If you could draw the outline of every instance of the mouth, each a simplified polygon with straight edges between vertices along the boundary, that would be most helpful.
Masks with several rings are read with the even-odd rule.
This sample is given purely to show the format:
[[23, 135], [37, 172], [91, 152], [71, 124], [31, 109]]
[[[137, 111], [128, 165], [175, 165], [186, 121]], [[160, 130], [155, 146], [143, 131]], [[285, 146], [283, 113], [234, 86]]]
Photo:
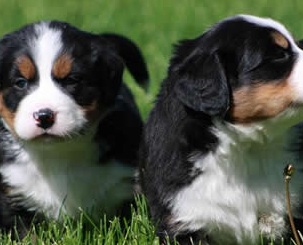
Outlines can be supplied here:
[[45, 143], [52, 142], [50, 143], [60, 142], [64, 142], [73, 140], [86, 134], [85, 128], [81, 128], [83, 129], [77, 130], [77, 131], [64, 134], [56, 134], [46, 131], [46, 130], [40, 134], [31, 139], [30, 141], [34, 142]]
[[39, 135], [32, 139], [31, 141], [36, 142], [42, 142], [44, 143], [53, 142], [51, 143], [56, 142], [60, 142], [65, 141], [69, 139], [69, 137], [56, 135], [50, 134], [46, 132], [44, 133]]

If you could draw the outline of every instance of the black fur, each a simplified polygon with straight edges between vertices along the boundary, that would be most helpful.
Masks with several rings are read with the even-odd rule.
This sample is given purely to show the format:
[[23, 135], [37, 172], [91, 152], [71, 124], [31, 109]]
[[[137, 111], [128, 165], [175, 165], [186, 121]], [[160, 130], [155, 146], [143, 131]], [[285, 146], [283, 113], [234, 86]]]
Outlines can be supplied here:
[[[100, 146], [96, 155], [100, 155], [100, 164], [105, 164], [110, 159], [115, 159], [133, 167], [137, 165], [137, 150], [139, 146], [143, 124], [140, 114], [132, 94], [128, 87], [121, 82], [125, 63], [138, 84], [147, 87], [149, 79], [146, 64], [140, 50], [133, 41], [117, 34], [105, 34], [97, 35], [82, 31], [66, 23], [57, 21], [50, 21], [49, 26], [54, 29], [62, 30], [62, 40], [66, 52], [70, 53], [73, 58], [72, 70], [68, 77], [61, 79], [54, 78], [63, 91], [71, 96], [79, 105], [84, 107], [91, 104], [96, 98], [100, 105], [99, 113], [106, 113], [99, 124], [94, 139]], [[13, 33], [4, 36], [0, 41], [0, 90], [3, 94], [3, 103], [11, 112], [15, 112], [22, 99], [37, 85], [39, 73], [29, 81], [26, 88], [20, 90], [13, 85], [19, 75], [15, 60], [21, 54], [25, 54], [31, 58], [31, 54], [27, 42], [29, 37], [37, 35], [34, 25], [30, 24]], [[23, 197], [8, 195], [10, 186], [5, 183], [0, 174], [0, 231], [12, 231], [15, 226], [19, 237], [24, 236], [31, 223], [43, 219], [43, 210], [32, 211], [19, 204]], [[14, 164], [22, 150], [22, 146], [4, 126], [0, 120], [0, 167], [6, 164]], [[122, 210], [117, 210], [117, 214], [122, 213], [124, 208], [122, 203]]]
[[[145, 89], [148, 89], [149, 82], [148, 79], [149, 77], [147, 68], [143, 57], [141, 54], [140, 50], [128, 39], [119, 35], [111, 33], [105, 33], [100, 35], [115, 45], [115, 48], [118, 52], [120, 56], [124, 58], [124, 61], [126, 66], [130, 72], [134, 77], [140, 86], [141, 86]], [[135, 53], [138, 55], [131, 55]]]
[[220, 22], [202, 35], [194, 39], [182, 41], [176, 48], [170, 63], [167, 76], [163, 82], [154, 107], [150, 114], [145, 127], [140, 153], [141, 169], [140, 173], [142, 186], [148, 201], [152, 218], [158, 226], [158, 234], [164, 244], [167, 236], [170, 240], [176, 239], [182, 244], [195, 244], [212, 242], [202, 230], [186, 230], [186, 224], [175, 223], [169, 202], [170, 198], [175, 196], [178, 191], [188, 186], [199, 176], [203, 174], [202, 170], [193, 168], [193, 162], [188, 160], [195, 154], [202, 156], [215, 151], [220, 142], [213, 130], [215, 128], [214, 121], [233, 123], [231, 111], [233, 104], [232, 91], [253, 83], [272, 83], [287, 77], [292, 70], [296, 57], [290, 47], [285, 49], [273, 43], [272, 38], [269, 34], [274, 28], [260, 26], [243, 20], [241, 16]]

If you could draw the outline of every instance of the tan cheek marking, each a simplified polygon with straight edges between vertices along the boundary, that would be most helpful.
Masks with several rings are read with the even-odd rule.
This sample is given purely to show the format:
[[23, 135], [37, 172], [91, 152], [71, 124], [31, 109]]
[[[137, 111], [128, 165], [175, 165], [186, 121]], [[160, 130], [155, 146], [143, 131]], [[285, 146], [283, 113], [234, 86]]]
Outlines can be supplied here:
[[280, 33], [275, 31], [271, 33], [272, 36], [276, 44], [286, 49], [289, 47], [289, 43], [286, 38], [287, 37], [285, 37]]
[[54, 77], [61, 79], [66, 77], [71, 72], [72, 66], [72, 62], [73, 62], [71, 57], [67, 54], [64, 54], [58, 58], [55, 62], [53, 66], [52, 73]]
[[14, 130], [15, 113], [11, 112], [5, 105], [3, 101], [3, 95], [4, 94], [0, 93], [0, 117], [2, 117], [5, 122], [9, 127], [13, 134], [16, 135], [15, 131]]
[[270, 84], [256, 85], [252, 87], [245, 87], [235, 91], [233, 94], [233, 105], [231, 109], [231, 115], [232, 119], [236, 122], [243, 123], [248, 123], [260, 120], [267, 118], [271, 118], [276, 116], [282, 112], [290, 106], [293, 101], [294, 94], [291, 88], [286, 81], [278, 84]]
[[35, 77], [36, 71], [35, 67], [33, 63], [30, 58], [24, 55], [17, 58], [16, 63], [20, 72], [22, 76], [28, 80], [33, 79]]
[[104, 110], [103, 109], [99, 107], [98, 103], [96, 100], [92, 102], [91, 105], [83, 107], [82, 109], [84, 113], [87, 120], [91, 122], [93, 122], [98, 119]]

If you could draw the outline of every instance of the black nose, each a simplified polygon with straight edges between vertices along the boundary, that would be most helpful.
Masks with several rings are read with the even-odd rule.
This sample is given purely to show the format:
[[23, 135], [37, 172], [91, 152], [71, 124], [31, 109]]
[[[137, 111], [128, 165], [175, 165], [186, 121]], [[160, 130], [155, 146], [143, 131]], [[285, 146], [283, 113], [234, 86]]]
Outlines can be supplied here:
[[43, 128], [43, 129], [47, 129], [51, 127], [54, 124], [55, 120], [55, 114], [51, 109], [45, 108], [46, 109], [41, 109], [38, 111], [33, 113], [33, 116], [37, 123], [37, 126]]

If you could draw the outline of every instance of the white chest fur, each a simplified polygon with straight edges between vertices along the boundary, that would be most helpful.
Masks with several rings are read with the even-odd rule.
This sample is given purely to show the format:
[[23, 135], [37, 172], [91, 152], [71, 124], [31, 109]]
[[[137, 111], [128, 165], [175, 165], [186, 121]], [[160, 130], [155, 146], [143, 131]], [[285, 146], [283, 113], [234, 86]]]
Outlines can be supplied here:
[[79, 212], [80, 208], [98, 217], [104, 212], [111, 213], [122, 202], [130, 198], [132, 194], [131, 180], [133, 173], [133, 169], [118, 162], [114, 161], [102, 164], [98, 164], [98, 152], [95, 145], [82, 140], [82, 143], [76, 142], [60, 143], [56, 143], [55, 146], [49, 143], [31, 146], [21, 152], [17, 160], [12, 163], [4, 164], [0, 169], [5, 181], [12, 187], [11, 195], [21, 195], [24, 197], [22, 204], [31, 209], [37, 209], [44, 212], [47, 216], [57, 219], [61, 212], [74, 216]]
[[[168, 201], [172, 210], [175, 222], [184, 223], [184, 229], [196, 230], [202, 229], [210, 234], [216, 244], [255, 244], [261, 233], [268, 237], [280, 237], [285, 230], [285, 223], [284, 219], [286, 215], [283, 170], [287, 163], [292, 163], [296, 165], [296, 160], [290, 152], [285, 151], [283, 144], [278, 140], [274, 142], [260, 142], [248, 141], [236, 142], [232, 136], [220, 134], [219, 138], [221, 142], [216, 152], [205, 155], [194, 154], [190, 159], [194, 165], [194, 169], [200, 169], [203, 173], [189, 185], [182, 189]], [[301, 181], [303, 176], [298, 170], [291, 183], [293, 207], [297, 204], [296, 200], [302, 187]], [[225, 241], [216, 241], [216, 234], [219, 232]]]

